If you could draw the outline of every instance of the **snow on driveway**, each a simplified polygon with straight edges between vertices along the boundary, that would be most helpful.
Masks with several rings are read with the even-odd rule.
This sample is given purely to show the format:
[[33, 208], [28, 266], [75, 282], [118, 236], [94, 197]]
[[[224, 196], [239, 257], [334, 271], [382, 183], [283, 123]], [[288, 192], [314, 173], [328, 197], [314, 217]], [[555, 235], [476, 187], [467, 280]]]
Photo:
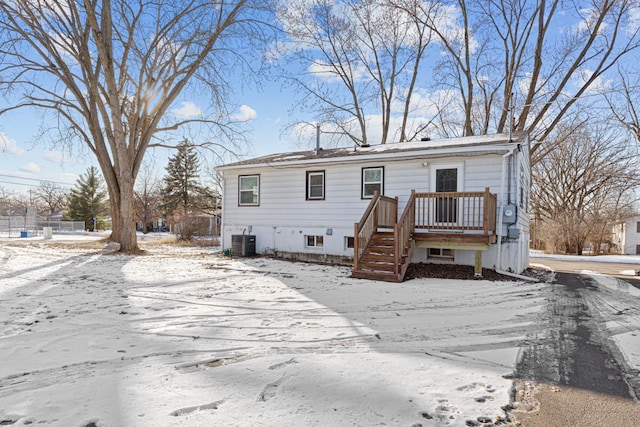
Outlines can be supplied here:
[[27, 244], [2, 244], [0, 257], [0, 422], [74, 427], [161, 426], [367, 426], [386, 425], [461, 426], [484, 415], [494, 420], [505, 414], [500, 408], [509, 403], [512, 383], [509, 376], [514, 370], [521, 342], [532, 327], [544, 302], [543, 283], [418, 279], [395, 284], [349, 278], [349, 268], [278, 261], [262, 258], [235, 260], [220, 257], [213, 248], [149, 245], [145, 256], [129, 256], [33, 240]]

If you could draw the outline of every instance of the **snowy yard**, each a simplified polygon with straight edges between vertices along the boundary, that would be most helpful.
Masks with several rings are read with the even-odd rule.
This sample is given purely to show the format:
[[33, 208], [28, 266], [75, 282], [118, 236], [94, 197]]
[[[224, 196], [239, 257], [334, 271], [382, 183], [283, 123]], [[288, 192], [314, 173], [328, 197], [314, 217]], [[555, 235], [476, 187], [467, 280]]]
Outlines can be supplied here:
[[1, 242], [0, 284], [0, 420], [14, 425], [91, 426], [413, 426], [464, 426], [467, 420], [505, 416], [501, 407], [511, 402], [512, 375], [522, 342], [535, 323], [537, 314], [545, 302], [542, 283], [417, 279], [397, 284], [351, 279], [349, 268], [278, 261], [262, 258], [234, 260], [222, 257], [212, 248], [143, 244], [147, 256], [129, 256], [35, 238]]

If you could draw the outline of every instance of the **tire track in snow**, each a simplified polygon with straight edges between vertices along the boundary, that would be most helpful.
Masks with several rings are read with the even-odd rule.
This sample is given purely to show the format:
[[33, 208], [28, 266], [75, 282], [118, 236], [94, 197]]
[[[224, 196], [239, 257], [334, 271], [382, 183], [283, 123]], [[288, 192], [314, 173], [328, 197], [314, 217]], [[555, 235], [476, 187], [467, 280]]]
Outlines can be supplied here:
[[540, 320], [546, 327], [527, 339], [532, 343], [523, 349], [516, 371], [517, 378], [539, 382], [567, 385], [610, 395], [630, 398], [629, 387], [624, 380], [624, 374], [612, 354], [606, 342], [601, 339], [598, 325], [602, 322], [598, 310], [594, 308], [594, 297], [599, 291], [591, 279], [578, 275], [566, 273], [557, 273], [557, 283], [547, 289], [548, 304]]

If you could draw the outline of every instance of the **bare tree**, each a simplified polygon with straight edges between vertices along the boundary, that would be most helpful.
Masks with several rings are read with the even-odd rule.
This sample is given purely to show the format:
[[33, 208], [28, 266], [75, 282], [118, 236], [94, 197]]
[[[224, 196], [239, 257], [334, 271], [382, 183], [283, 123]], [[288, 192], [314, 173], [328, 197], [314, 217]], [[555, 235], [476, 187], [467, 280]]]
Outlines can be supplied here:
[[630, 143], [609, 125], [588, 123], [582, 119], [580, 127], [558, 125], [553, 142], [556, 148], [534, 166], [532, 172], [533, 211], [536, 217], [538, 236], [546, 236], [548, 245], [569, 253], [581, 254], [585, 241], [590, 238], [596, 241], [604, 241], [606, 230], [611, 230], [614, 223], [628, 214], [637, 199], [634, 191], [640, 183], [640, 161], [630, 148]]
[[135, 201], [136, 219], [142, 223], [142, 229], [143, 233], [147, 233], [149, 229], [148, 225], [158, 219], [163, 217], [160, 207], [160, 191], [161, 187], [160, 180], [154, 175], [152, 167], [148, 164], [143, 164], [141, 172], [139, 175], [134, 193]]
[[636, 69], [630, 70], [618, 67], [618, 87], [610, 88], [603, 88], [604, 95], [612, 115], [625, 129], [633, 135], [637, 142], [640, 142], [640, 114], [638, 102], [640, 98], [640, 74]]
[[[638, 3], [634, 0], [605, 0], [591, 3], [587, 8], [579, 1], [549, 0], [491, 0], [484, 2], [453, 0], [438, 3], [438, 7], [422, 11], [420, 15], [423, 22], [435, 35], [444, 52], [443, 59], [436, 69], [436, 87], [453, 88], [459, 93], [459, 102], [447, 104], [449, 109], [457, 109], [463, 112], [462, 121], [459, 128], [462, 135], [484, 134], [490, 131], [504, 132], [511, 128], [519, 131], [528, 130], [535, 142], [532, 148], [532, 163], [539, 161], [555, 148], [547, 139], [567, 116], [578, 100], [590, 92], [616, 63], [638, 49], [640, 38], [639, 27], [631, 20]], [[402, 0], [394, 0], [395, 4], [405, 10], [410, 10]], [[514, 118], [513, 123], [508, 119], [511, 112]]]
[[[261, 5], [250, 0], [209, 1], [205, 0], [94, 0], [72, 1], [44, 0], [0, 0], [0, 90], [15, 91], [17, 101], [0, 110], [0, 114], [20, 108], [37, 108], [50, 113], [59, 120], [59, 139], [80, 141], [87, 146], [96, 158], [107, 184], [114, 228], [112, 238], [120, 243], [120, 251], [133, 253], [138, 249], [135, 230], [134, 183], [148, 147], [169, 143], [156, 138], [163, 134], [194, 123], [207, 124], [223, 132], [231, 129], [225, 109], [228, 66], [236, 66], [243, 59], [233, 52], [259, 35], [262, 27], [254, 18], [261, 15], [255, 12]], [[198, 84], [207, 88], [216, 114], [185, 117], [168, 113], [188, 84]]]
[[369, 137], [371, 124], [366, 122], [372, 114], [380, 118], [380, 143], [385, 144], [393, 135], [393, 122], [399, 118], [397, 133], [400, 141], [406, 141], [409, 134], [417, 132], [410, 128], [409, 116], [412, 111], [412, 98], [425, 52], [430, 42], [431, 33], [423, 23], [401, 9], [393, 7], [387, 0], [368, 2], [350, 0], [338, 3], [325, 0], [285, 2], [279, 14], [288, 40], [283, 45], [282, 58], [287, 64], [296, 63], [301, 67], [300, 72], [290, 72], [287, 76], [303, 93], [303, 98], [294, 108], [301, 107], [310, 111], [334, 133], [344, 134], [357, 145], [366, 145], [371, 142]]
[[42, 206], [42, 210], [38, 209], [48, 220], [51, 215], [64, 209], [67, 203], [67, 198], [65, 190], [61, 187], [54, 183], [46, 181], [43, 181], [35, 191], [36, 200], [40, 200], [39, 206]]

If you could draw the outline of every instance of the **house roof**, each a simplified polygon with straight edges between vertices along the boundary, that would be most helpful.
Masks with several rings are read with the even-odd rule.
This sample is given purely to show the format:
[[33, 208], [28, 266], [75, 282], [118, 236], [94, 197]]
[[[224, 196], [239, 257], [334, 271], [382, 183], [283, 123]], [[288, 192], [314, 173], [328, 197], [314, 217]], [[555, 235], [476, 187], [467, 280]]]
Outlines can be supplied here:
[[382, 144], [364, 147], [348, 147], [329, 149], [312, 150], [272, 154], [236, 162], [223, 165], [216, 169], [222, 170], [249, 167], [304, 164], [311, 163], [324, 163], [353, 160], [354, 161], [372, 159], [378, 160], [383, 159], [412, 157], [448, 154], [463, 154], [480, 151], [485, 152], [503, 152], [509, 149], [514, 144], [525, 142], [528, 138], [526, 133], [512, 134], [511, 140], [507, 134], [497, 134], [466, 137], [437, 139], [435, 140]]

